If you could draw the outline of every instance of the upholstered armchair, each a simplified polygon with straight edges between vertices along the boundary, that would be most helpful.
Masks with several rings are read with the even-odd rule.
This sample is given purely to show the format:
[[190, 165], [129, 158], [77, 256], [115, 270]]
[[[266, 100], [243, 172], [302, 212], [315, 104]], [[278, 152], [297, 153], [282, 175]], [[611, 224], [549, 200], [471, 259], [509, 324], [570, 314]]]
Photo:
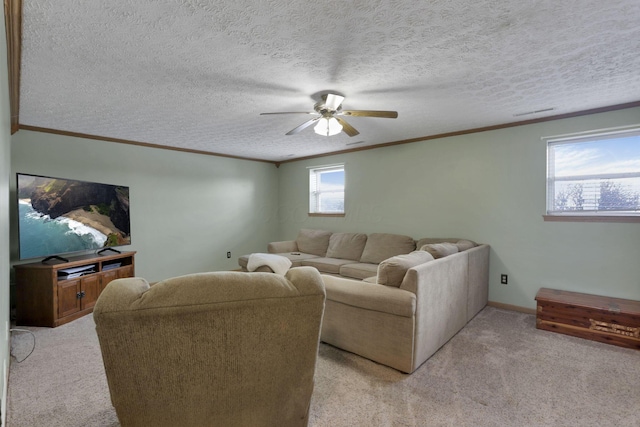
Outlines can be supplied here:
[[285, 276], [268, 273], [219, 272], [195, 274], [169, 279], [150, 286], [146, 280], [139, 278], [118, 279], [109, 283], [95, 305], [94, 316], [112, 403], [122, 426], [198, 426], [307, 426], [325, 297], [324, 285], [318, 271], [310, 267], [290, 269]]

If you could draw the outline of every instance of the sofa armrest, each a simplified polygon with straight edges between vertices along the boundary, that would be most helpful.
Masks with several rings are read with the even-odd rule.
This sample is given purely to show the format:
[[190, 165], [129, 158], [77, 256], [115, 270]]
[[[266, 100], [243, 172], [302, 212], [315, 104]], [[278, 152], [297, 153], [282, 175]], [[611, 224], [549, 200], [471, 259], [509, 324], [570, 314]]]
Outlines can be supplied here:
[[296, 241], [279, 241], [277, 242], [272, 242], [268, 244], [268, 252], [273, 254], [291, 252], [298, 252], [298, 247]]
[[392, 314], [405, 317], [412, 317], [416, 309], [416, 295], [411, 292], [392, 287], [328, 275], [323, 274], [322, 278], [324, 282], [326, 291], [327, 299], [336, 302], [360, 308]]
[[409, 269], [406, 274], [400, 288], [416, 293], [416, 328], [414, 348], [414, 369], [425, 361], [462, 328], [467, 321], [468, 283], [468, 253], [465, 251], [424, 263]]
[[469, 282], [468, 297], [467, 320], [470, 320], [487, 305], [488, 299], [489, 271], [490, 246], [483, 244], [468, 250], [469, 262]]

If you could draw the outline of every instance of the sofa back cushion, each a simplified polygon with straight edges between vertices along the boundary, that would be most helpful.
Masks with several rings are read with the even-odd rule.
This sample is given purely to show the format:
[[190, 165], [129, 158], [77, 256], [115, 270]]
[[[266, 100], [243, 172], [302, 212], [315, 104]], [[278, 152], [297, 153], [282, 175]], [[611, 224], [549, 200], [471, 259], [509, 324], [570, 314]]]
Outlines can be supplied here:
[[367, 240], [367, 235], [360, 233], [334, 233], [330, 236], [326, 257], [359, 261]]
[[387, 259], [400, 254], [407, 254], [415, 250], [415, 241], [411, 237], [402, 235], [382, 233], [374, 233], [369, 235], [361, 257], [359, 262], [378, 264]]
[[305, 229], [301, 229], [296, 239], [299, 251], [304, 253], [311, 254], [323, 257], [325, 256], [328, 248], [329, 242], [332, 232], [323, 230]]
[[446, 243], [454, 243], [458, 247], [458, 251], [461, 252], [472, 248], [478, 246], [478, 244], [470, 240], [465, 239], [453, 238], [421, 238], [416, 243], [416, 248], [420, 248], [427, 244]]
[[426, 244], [419, 248], [420, 251], [425, 251], [429, 253], [436, 259], [451, 255], [459, 252], [456, 244], [447, 242], [441, 243]]
[[458, 252], [460, 252], [473, 248], [477, 246], [477, 243], [474, 242], [469, 240], [462, 239], [455, 242], [455, 244], [458, 248]]
[[398, 255], [385, 260], [380, 263], [378, 267], [377, 279], [377, 283], [383, 285], [396, 287], [400, 287], [407, 270], [420, 264], [433, 260], [434, 258], [429, 252], [423, 251], [414, 251], [408, 254]]

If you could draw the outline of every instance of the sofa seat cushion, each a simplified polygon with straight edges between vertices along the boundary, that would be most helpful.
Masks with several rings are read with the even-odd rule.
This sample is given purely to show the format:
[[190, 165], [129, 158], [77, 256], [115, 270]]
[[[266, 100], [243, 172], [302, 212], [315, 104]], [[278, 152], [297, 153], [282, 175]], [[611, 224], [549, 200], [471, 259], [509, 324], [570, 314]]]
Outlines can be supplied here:
[[365, 246], [367, 239], [367, 235], [362, 233], [333, 233], [330, 238], [326, 256], [330, 258], [336, 258], [359, 261]]
[[301, 262], [303, 266], [308, 266], [316, 268], [319, 271], [323, 273], [339, 274], [341, 266], [347, 264], [351, 263], [354, 261], [341, 259], [324, 257], [317, 257], [314, 258], [303, 260]]
[[322, 257], [326, 256], [326, 254], [329, 244], [329, 240], [332, 234], [330, 231], [309, 229], [301, 229], [296, 239], [299, 252], [310, 254]]
[[415, 241], [411, 237], [402, 235], [383, 233], [374, 233], [369, 235], [361, 257], [359, 262], [378, 264], [387, 259], [400, 254], [406, 254], [415, 250]]
[[414, 251], [408, 254], [398, 255], [385, 260], [378, 266], [377, 283], [380, 284], [389, 286], [400, 287], [401, 284], [408, 269], [423, 263], [434, 260], [434, 258], [428, 251]]
[[283, 256], [288, 258], [292, 263], [292, 267], [298, 267], [303, 266], [302, 262], [311, 259], [320, 258], [316, 255], [302, 252], [288, 252], [286, 253], [278, 253], [277, 255]]
[[327, 275], [321, 275], [325, 285], [326, 295], [327, 301], [333, 301], [359, 308], [391, 314], [406, 317], [411, 317], [415, 315], [416, 305], [416, 295], [411, 292], [396, 288], [345, 278]]
[[353, 262], [340, 266], [340, 275], [346, 277], [353, 278], [361, 280], [375, 275], [377, 274], [378, 265], [370, 263], [351, 263]]

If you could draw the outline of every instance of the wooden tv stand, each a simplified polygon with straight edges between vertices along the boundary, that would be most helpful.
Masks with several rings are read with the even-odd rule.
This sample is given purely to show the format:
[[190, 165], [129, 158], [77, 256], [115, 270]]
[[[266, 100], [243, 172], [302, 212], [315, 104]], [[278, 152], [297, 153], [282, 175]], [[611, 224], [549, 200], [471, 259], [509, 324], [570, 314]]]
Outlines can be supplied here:
[[[99, 295], [110, 281], [120, 278], [133, 277], [135, 273], [134, 251], [108, 255], [86, 255], [68, 258], [68, 262], [51, 260], [46, 263], [38, 262], [26, 264], [14, 265], [16, 276], [16, 325], [56, 327], [91, 313]], [[75, 278], [73, 274], [65, 276], [64, 270], [85, 268]]]

